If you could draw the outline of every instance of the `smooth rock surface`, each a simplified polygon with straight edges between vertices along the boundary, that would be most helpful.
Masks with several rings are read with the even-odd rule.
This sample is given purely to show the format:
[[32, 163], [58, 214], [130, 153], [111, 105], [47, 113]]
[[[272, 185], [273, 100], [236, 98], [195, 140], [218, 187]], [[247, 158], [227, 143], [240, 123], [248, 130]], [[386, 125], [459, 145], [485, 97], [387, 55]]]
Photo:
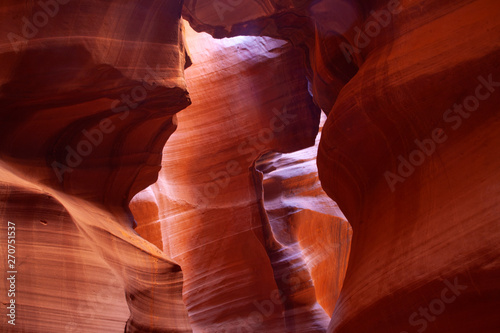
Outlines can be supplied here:
[[[2, 332], [112, 331], [125, 332], [313, 332], [355, 333], [474, 332], [497, 333], [500, 329], [499, 197], [500, 5], [496, 0], [272, 0], [98, 1], [70, 1], [45, 14], [40, 2], [5, 1], [0, 6], [0, 246], [6, 247], [7, 221], [15, 221], [18, 232], [18, 325], [14, 327], [2, 320]], [[318, 146], [315, 142], [321, 110], [328, 115]], [[181, 13], [194, 29], [220, 39], [182, 29]], [[6, 279], [0, 286], [1, 302], [8, 303]], [[2, 266], [8, 262], [2, 250]]]
[[217, 36], [230, 36], [242, 33], [286, 38], [304, 49], [309, 56], [309, 78], [316, 103], [328, 114], [318, 153], [319, 176], [324, 189], [338, 204], [353, 227], [352, 250], [344, 286], [329, 327], [329, 332], [472, 332], [497, 332], [500, 328], [498, 317], [492, 309], [498, 307], [500, 300], [498, 246], [500, 234], [496, 222], [499, 218], [498, 149], [499, 51], [499, 3], [487, 0], [441, 1], [380, 1], [354, 2], [327, 0], [323, 1], [270, 1], [267, 6], [232, 6], [224, 19], [211, 9], [208, 1], [187, 1], [185, 14], [198, 30], [207, 31]]
[[[315, 108], [308, 90], [304, 72], [288, 72], [285, 68], [302, 66], [303, 57], [300, 51], [281, 41], [258, 37], [238, 37], [229, 39], [215, 40], [206, 34], [197, 34], [188, 28], [187, 38], [194, 65], [186, 71], [186, 78], [193, 104], [178, 115], [179, 126], [165, 147], [163, 153], [163, 166], [157, 183], [136, 196], [130, 206], [138, 222], [137, 231], [152, 242], [162, 246], [164, 251], [180, 264], [185, 275], [184, 296], [194, 332], [230, 332], [240, 329], [256, 332], [325, 332], [329, 317], [318, 304], [306, 258], [298, 244], [286, 244], [276, 240], [267, 216], [262, 197], [262, 176], [254, 166], [260, 155], [273, 151], [286, 153], [314, 145], [319, 121], [319, 109]], [[323, 223], [330, 223], [335, 231], [346, 234], [331, 240], [346, 253], [349, 247], [348, 223], [335, 216], [343, 216], [339, 209], [327, 208], [335, 205], [318, 187], [316, 178], [316, 192], [325, 207], [322, 215]], [[307, 197], [297, 195], [296, 200], [304, 205], [282, 205], [281, 209], [293, 209], [287, 214], [300, 222], [299, 212], [307, 213]], [[309, 184], [291, 179], [290, 187], [308, 188]], [[323, 265], [334, 264], [337, 257], [324, 259]], [[333, 284], [337, 286], [342, 283], [343, 270]], [[297, 226], [306, 235], [307, 221]], [[314, 167], [312, 177], [318, 174]], [[314, 164], [314, 154], [309, 157]], [[243, 102], [241, 96], [248, 96]]]
[[[136, 1], [72, 1], [47, 9], [38, 2], [3, 1], [1, 5], [0, 22], [2, 33], [0, 37], [0, 174], [2, 249], [7, 246], [7, 220], [16, 223], [18, 234], [17, 299], [17, 324], [8, 324], [3, 314], [2, 332], [93, 332], [105, 330], [135, 332], [190, 332], [186, 308], [181, 299], [183, 277], [179, 266], [157, 248], [139, 236], [133, 229], [135, 223], [128, 207], [129, 200], [138, 192], [155, 181], [160, 168], [162, 147], [175, 128], [175, 114], [190, 104], [183, 73], [188, 64], [180, 19], [181, 5], [175, 1], [153, 1], [146, 4]], [[7, 301], [7, 283], [5, 279], [1, 286], [2, 303]], [[12, 43], [13, 34], [25, 38], [22, 42]], [[2, 265], [7, 262], [7, 254], [2, 250]], [[37, 262], [29, 255], [34, 252], [41, 257]], [[103, 305], [112, 304], [107, 312], [101, 309]], [[48, 224], [40, 227], [41, 218]]]

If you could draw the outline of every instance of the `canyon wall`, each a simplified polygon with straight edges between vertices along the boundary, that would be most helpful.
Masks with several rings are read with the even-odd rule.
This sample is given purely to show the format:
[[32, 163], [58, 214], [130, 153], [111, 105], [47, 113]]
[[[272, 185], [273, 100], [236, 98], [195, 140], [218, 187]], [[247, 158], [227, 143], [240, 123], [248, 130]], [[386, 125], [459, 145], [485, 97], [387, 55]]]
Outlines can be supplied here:
[[[0, 15], [1, 34], [0, 117], [0, 166], [2, 233], [2, 275], [13, 270], [17, 295], [7, 296], [12, 284], [6, 279], [0, 284], [3, 305], [15, 300], [17, 322], [8, 323], [9, 317], [2, 312], [2, 332], [93, 332], [106, 330], [136, 332], [191, 332], [185, 305], [182, 300], [182, 273], [178, 264], [134, 231], [135, 222], [128, 207], [129, 199], [156, 180], [161, 166], [161, 152], [166, 141], [175, 128], [175, 114], [190, 104], [183, 71], [190, 61], [185, 46], [180, 18], [181, 4], [175, 1], [153, 1], [148, 3], [115, 1], [62, 1], [49, 3], [2, 1]], [[12, 250], [17, 262], [7, 262], [7, 232], [16, 231]]]
[[353, 228], [352, 248], [345, 282], [329, 327], [330, 332], [496, 332], [500, 326], [493, 310], [499, 303], [498, 223], [499, 212], [498, 157], [498, 108], [500, 81], [498, 66], [500, 39], [498, 17], [500, 6], [493, 1], [373, 1], [360, 3], [333, 0], [276, 2], [235, 2], [222, 7], [210, 6], [208, 2], [186, 2], [185, 14], [197, 29], [207, 31], [219, 37], [243, 34], [257, 34], [283, 38], [306, 50], [311, 86], [315, 101], [328, 115], [318, 151], [319, 176], [324, 189], [339, 205]]
[[[184, 297], [193, 329], [197, 332], [233, 332], [239, 329], [254, 332], [325, 332], [330, 318], [316, 301], [316, 295], [307, 259], [297, 241], [278, 239], [271, 225], [274, 220], [281, 219], [282, 228], [298, 228], [299, 232], [289, 230], [280, 233], [286, 237], [303, 238], [311, 256], [321, 256], [322, 266], [334, 264], [342, 251], [344, 258], [337, 266], [344, 267], [349, 247], [349, 226], [340, 211], [320, 188], [315, 167], [310, 171], [313, 183], [309, 184], [300, 178], [306, 174], [300, 160], [290, 162], [297, 168], [296, 179], [288, 177], [292, 174], [272, 161], [263, 162], [258, 158], [264, 154], [286, 153], [314, 146], [319, 124], [320, 110], [314, 105], [308, 92], [305, 71], [287, 69], [301, 67], [304, 61], [303, 53], [283, 41], [261, 37], [239, 37], [217, 40], [206, 34], [198, 34], [187, 27], [187, 38], [193, 64], [186, 72], [186, 80], [193, 104], [178, 115], [179, 126], [164, 148], [162, 167], [158, 182], [136, 196], [130, 206], [138, 222], [137, 231], [180, 264], [184, 274]], [[271, 211], [282, 214], [269, 219], [266, 211], [264, 194], [268, 195], [291, 192], [295, 188], [316, 192], [308, 194], [288, 193], [295, 203], [275, 203]], [[311, 243], [314, 227], [305, 215], [312, 215], [317, 210], [317, 225], [327, 226], [333, 231], [325, 237], [332, 243], [322, 247]], [[256, 168], [256, 164], [280, 170], [282, 174], [273, 177], [289, 183], [273, 189]], [[345, 271], [341, 269], [340, 274], [318, 275], [324, 289], [339, 289]], [[332, 293], [332, 299], [323, 301], [331, 307], [337, 296]], [[311, 164], [315, 164], [315, 148], [309, 156]]]
[[[12, 267], [2, 249], [2, 274], [16, 277], [16, 326], [2, 320], [2, 332], [57, 332], [361, 332], [499, 332], [500, 320], [495, 313], [500, 303], [499, 196], [500, 4], [493, 0], [369, 0], [262, 0], [110, 1], [74, 1], [18, 2], [5, 0], [0, 5], [0, 185], [1, 246], [6, 250], [10, 221], [16, 225], [16, 261]], [[3, 308], [8, 306], [12, 283], [5, 278], [0, 290]], [[328, 116], [318, 137], [321, 112]], [[181, 14], [195, 31], [181, 22]]]

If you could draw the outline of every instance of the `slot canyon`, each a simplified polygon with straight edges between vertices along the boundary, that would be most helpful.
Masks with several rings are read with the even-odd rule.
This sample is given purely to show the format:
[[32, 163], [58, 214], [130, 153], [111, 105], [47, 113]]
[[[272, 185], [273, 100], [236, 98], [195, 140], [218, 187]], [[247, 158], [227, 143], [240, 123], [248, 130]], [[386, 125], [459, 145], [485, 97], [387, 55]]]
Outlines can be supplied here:
[[300, 333], [499, 333], [500, 327], [500, 1], [494, 0], [265, 0], [1, 0], [0, 7], [0, 235], [2, 280], [0, 294], [3, 332]]

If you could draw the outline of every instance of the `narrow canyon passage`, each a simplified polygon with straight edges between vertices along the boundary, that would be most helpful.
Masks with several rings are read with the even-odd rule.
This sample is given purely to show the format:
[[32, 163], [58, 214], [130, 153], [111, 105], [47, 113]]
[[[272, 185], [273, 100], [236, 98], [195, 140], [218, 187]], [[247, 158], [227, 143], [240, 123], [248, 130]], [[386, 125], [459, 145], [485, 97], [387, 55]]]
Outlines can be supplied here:
[[252, 333], [500, 333], [500, 225], [500, 3], [496, 0], [54, 0], [27, 1], [5, 0], [0, 2], [0, 236], [2, 280], [0, 284], [1, 332]]
[[[305, 76], [287, 72], [286, 67], [303, 60], [299, 52], [282, 41], [259, 37], [239, 37], [217, 40], [206, 34], [195, 32], [186, 25], [186, 39], [193, 65], [186, 70], [186, 79], [193, 105], [177, 114], [178, 127], [165, 146], [159, 180], [132, 200], [131, 209], [138, 224], [137, 232], [164, 250], [167, 255], [180, 264], [184, 275], [184, 297], [193, 330], [207, 332], [230, 332], [238, 330], [276, 332], [325, 332], [330, 320], [326, 310], [331, 310], [335, 300], [324, 301], [331, 307], [324, 309], [317, 303], [312, 279], [298, 244], [290, 246], [277, 241], [270, 227], [264, 204], [262, 174], [254, 169], [256, 161], [262, 154], [272, 150], [284, 152], [299, 151], [314, 144], [319, 122], [320, 110], [312, 106], [312, 99], [308, 92]], [[316, 190], [315, 197], [296, 197], [303, 205], [283, 205], [280, 209], [289, 210], [289, 219], [310, 221], [305, 209], [315, 205], [315, 200], [334, 206], [334, 202], [319, 190], [317, 176], [310, 190]], [[337, 240], [316, 249], [314, 255], [332, 255], [336, 246], [348, 253], [349, 241]], [[347, 221], [342, 224], [332, 216], [341, 215], [340, 209], [326, 209], [322, 215], [331, 217], [332, 228], [343, 229], [348, 240]], [[341, 284], [346, 262], [338, 263], [341, 274], [335, 279], [321, 281], [326, 289], [331, 283], [337, 287]], [[325, 260], [327, 265], [336, 263], [337, 254]], [[314, 145], [310, 152], [311, 163], [315, 164], [314, 154]], [[298, 180], [295, 186], [302, 190], [303, 184]], [[245, 100], [242, 104], [241, 96], [253, 96]], [[297, 237], [290, 229], [288, 237]], [[206, 86], [207, 79], [211, 81], [210, 88]], [[312, 177], [318, 174], [314, 167]]]

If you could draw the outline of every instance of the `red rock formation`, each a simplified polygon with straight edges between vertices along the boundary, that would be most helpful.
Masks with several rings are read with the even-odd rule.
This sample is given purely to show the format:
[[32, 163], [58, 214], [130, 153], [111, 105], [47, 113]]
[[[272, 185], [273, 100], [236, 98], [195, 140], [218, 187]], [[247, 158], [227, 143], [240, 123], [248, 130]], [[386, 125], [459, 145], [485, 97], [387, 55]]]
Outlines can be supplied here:
[[[15, 327], [7, 323], [10, 318], [2, 319], [2, 332], [85, 332], [105, 330], [112, 332], [123, 331], [124, 324], [130, 315], [124, 295], [123, 282], [112, 271], [107, 263], [93, 251], [87, 239], [83, 236], [63, 205], [51, 195], [37, 190], [29, 190], [25, 187], [2, 184], [2, 190], [0, 196], [0, 214], [15, 223], [15, 265], [17, 272], [15, 282], [15, 306], [16, 314]], [[9, 301], [7, 291], [10, 287], [2, 283], [2, 311], [5, 317], [5, 309]], [[2, 263], [2, 274], [12, 270], [7, 265], [6, 255]], [[2, 245], [2, 253], [7, 253], [7, 246], [4, 241]], [[2, 238], [8, 238], [3, 225]], [[29, 209], [25, 208], [29, 202]]]
[[[289, 247], [294, 248], [296, 253], [301, 253], [306, 263], [315, 287], [317, 301], [329, 315], [333, 312], [343, 281], [349, 255], [351, 232], [351, 228], [337, 205], [328, 198], [321, 188], [317, 174], [316, 161], [316, 155], [320, 136], [318, 135], [315, 146], [288, 154], [270, 153], [264, 156], [258, 161], [257, 168], [264, 173], [264, 182], [265, 206], [273, 232], [277, 240]], [[324, 117], [322, 123], [327, 119]]]
[[[18, 327], [2, 322], [2, 331], [100, 331], [158, 332], [177, 331], [220, 332], [252, 331], [261, 332], [498, 332], [499, 278], [499, 148], [500, 56], [500, 5], [495, 0], [378, 0], [362, 1], [332, 0], [213, 0], [103, 2], [57, 0], [51, 8], [45, 3], [4, 1], [0, 6], [0, 209], [2, 236], [6, 221], [15, 220], [19, 236], [18, 286], [28, 288], [18, 292]], [[328, 115], [317, 152], [319, 179], [327, 195], [334, 199], [353, 227], [352, 247], [342, 287], [350, 235], [344, 216], [318, 187], [313, 152], [301, 150], [314, 145], [320, 108]], [[184, 75], [183, 69], [191, 63], [184, 46], [180, 18], [181, 12], [194, 28], [220, 38], [242, 35], [267, 37], [216, 40], [191, 33], [194, 65]], [[296, 116], [283, 129], [275, 122], [287, 111]], [[179, 129], [163, 147], [177, 125], [176, 113], [189, 105], [188, 89], [194, 104], [179, 114]], [[96, 284], [111, 292], [104, 301], [93, 293]], [[138, 221], [137, 236], [128, 203], [137, 193], [130, 207]], [[4, 305], [9, 283], [3, 282], [0, 292]], [[53, 304], [57, 288], [62, 287], [61, 303]], [[68, 274], [56, 281], [48, 281], [59, 272]], [[108, 314], [98, 310], [113, 305]], [[56, 261], [51, 255], [65, 251]]]
[[[299, 247], [277, 242], [270, 227], [262, 200], [262, 176], [255, 169], [254, 164], [260, 155], [269, 151], [289, 152], [312, 145], [318, 128], [319, 110], [313, 106], [304, 72], [296, 71], [288, 72], [287, 68], [300, 67], [303, 62], [301, 52], [282, 42], [268, 38], [242, 37], [217, 41], [207, 35], [188, 32], [187, 37], [194, 65], [186, 71], [186, 77], [193, 104], [179, 115], [179, 127], [164, 148], [163, 166], [158, 182], [135, 197], [131, 209], [138, 222], [138, 232], [156, 244], [162, 245], [165, 252], [180, 264], [185, 275], [184, 296], [193, 329], [202, 332], [229, 332], [240, 329], [262, 332], [324, 332], [329, 319], [324, 311], [317, 305], [312, 281]], [[323, 216], [339, 230], [348, 226], [329, 216], [341, 214], [339, 210], [325, 209]], [[299, 212], [306, 213], [300, 205], [287, 204], [280, 208], [289, 209], [288, 216], [299, 222]], [[309, 234], [305, 226], [296, 223], [306, 239]], [[338, 245], [346, 252], [346, 244], [340, 244], [342, 239], [336, 238]], [[324, 205], [334, 203], [323, 194]], [[325, 258], [323, 265], [330, 259], [333, 264], [336, 258]], [[297, 197], [297, 202], [305, 199]], [[207, 123], [207, 111], [210, 117]]]
[[[490, 310], [498, 304], [498, 234], [495, 222], [498, 218], [498, 137], [496, 133], [498, 93], [499, 26], [496, 19], [500, 8], [495, 1], [374, 1], [362, 3], [332, 1], [310, 2], [270, 2], [269, 7], [249, 6], [232, 6], [229, 15], [222, 19], [204, 2], [186, 2], [185, 14], [197, 28], [221, 37], [243, 33], [267, 35], [289, 39], [308, 50], [311, 82], [315, 100], [329, 115], [319, 149], [318, 162], [322, 184], [328, 194], [338, 202], [354, 229], [353, 246], [344, 287], [330, 325], [331, 332], [386, 332], [390, 331], [467, 332], [497, 332], [500, 326], [496, 314]], [[402, 166], [411, 159], [417, 166]]]
[[364, 60], [358, 72], [340, 94], [325, 125], [318, 155], [318, 164], [323, 187], [337, 201], [352, 225], [354, 233], [348, 271], [340, 299], [330, 325], [331, 332], [416, 332], [497, 332], [500, 327], [498, 316], [491, 309], [498, 307], [500, 267], [498, 245], [500, 238], [497, 222], [500, 215], [498, 173], [500, 161], [498, 151], [500, 137], [498, 131], [500, 88], [485, 82], [491, 79], [499, 83], [500, 27], [496, 18], [500, 12], [499, 3], [491, 1], [431, 2], [433, 10], [421, 11], [419, 3], [402, 1], [401, 12], [393, 18], [391, 26], [383, 30], [360, 55]]
[[[116, 293], [116, 287], [112, 287], [113, 297], [108, 301], [123, 310], [125, 293], [130, 313], [126, 330], [130, 332], [190, 331], [186, 310], [181, 298], [182, 276], [179, 266], [163, 253], [135, 233], [128, 203], [135, 194], [155, 181], [159, 170], [163, 145], [175, 128], [175, 113], [190, 104], [183, 75], [186, 60], [180, 20], [181, 5], [175, 1], [154, 1], [149, 3], [112, 1], [105, 2], [67, 1], [48, 8], [45, 3], [3, 2], [0, 17], [2, 28], [0, 57], [2, 66], [0, 84], [0, 175], [2, 206], [2, 230], [7, 230], [7, 220], [16, 223], [18, 234], [18, 275], [17, 326], [2, 322], [2, 331], [61, 332], [68, 323], [70, 330], [99, 331], [107, 327], [124, 329], [123, 313], [109, 316], [97, 312], [79, 327], [80, 320], [73, 320], [74, 316], [83, 316], [88, 312], [77, 309], [94, 296], [98, 285], [108, 289], [110, 269], [117, 275], [121, 298]], [[82, 258], [73, 264], [72, 273], [53, 282], [43, 279], [69, 270], [66, 266], [74, 258]], [[49, 255], [38, 262], [24, 261], [24, 256], [34, 252]], [[48, 231], [47, 239], [35, 232], [41, 228]], [[2, 285], [2, 301], [7, 298], [5, 279]], [[94, 258], [88, 253], [92, 248], [104, 261]], [[62, 233], [69, 229], [67, 238], [56, 237], [58, 231]], [[43, 246], [51, 241], [55, 243], [49, 251]], [[2, 249], [7, 241], [6, 233], [2, 233]], [[51, 297], [36, 296], [39, 289]], [[46, 220], [47, 227], [40, 227], [40, 219]], [[53, 305], [54, 297], [59, 297], [58, 305]], [[2, 255], [2, 264], [8, 259]]]

